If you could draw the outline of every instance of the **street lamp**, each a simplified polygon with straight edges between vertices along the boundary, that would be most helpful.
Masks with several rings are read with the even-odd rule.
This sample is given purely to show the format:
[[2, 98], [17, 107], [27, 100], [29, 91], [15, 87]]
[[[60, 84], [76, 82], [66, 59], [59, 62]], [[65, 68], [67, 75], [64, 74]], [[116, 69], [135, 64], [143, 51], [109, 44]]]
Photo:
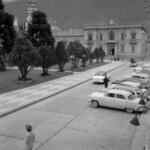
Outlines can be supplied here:
[[73, 75], [73, 67], [74, 55], [72, 55], [74, 54], [70, 55], [70, 58], [72, 62], [71, 68], [72, 72]]
[[138, 111], [141, 109], [145, 109], [143, 108], [148, 109], [150, 110], [150, 109], [147, 105], [146, 107], [146, 104], [144, 100], [144, 96], [145, 92], [148, 92], [146, 91], [142, 94], [142, 98], [140, 102], [138, 103], [144, 106], [141, 106], [136, 109], [135, 117], [130, 121], [130, 125], [131, 124], [135, 126], [139, 126], [140, 125], [139, 121], [137, 117]]
[[150, 110], [150, 108], [147, 106], [144, 105], [138, 108], [137, 109], [135, 115], [135, 116], [131, 121], [130, 119], [130, 124], [134, 125], [135, 126], [139, 126], [140, 124], [140, 123], [137, 117], [138, 111], [138, 110], [146, 108], [144, 109], [146, 109]]
[[83, 62], [83, 69], [85, 72], [85, 62], [86, 54], [82, 54]]

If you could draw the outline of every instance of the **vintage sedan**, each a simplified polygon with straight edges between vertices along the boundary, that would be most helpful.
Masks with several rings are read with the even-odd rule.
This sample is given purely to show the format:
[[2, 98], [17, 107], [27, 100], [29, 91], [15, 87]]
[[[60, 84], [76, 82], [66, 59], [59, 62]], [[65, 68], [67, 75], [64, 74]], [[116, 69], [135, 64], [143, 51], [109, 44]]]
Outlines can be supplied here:
[[[90, 95], [89, 94], [88, 100], [92, 105], [92, 106], [96, 108], [100, 106], [103, 106], [113, 108], [122, 109], [129, 113], [133, 113], [135, 111], [140, 107], [144, 105], [140, 104], [141, 98], [134, 96], [131, 92], [122, 90], [111, 89], [107, 91], [99, 91], [95, 92]], [[144, 108], [142, 108], [137, 111], [143, 112], [141, 111], [146, 111], [146, 109]]]
[[108, 75], [106, 71], [100, 71], [96, 73], [95, 74], [93, 78], [92, 76], [92, 82], [95, 83], [104, 83], [104, 81], [103, 81], [105, 77], [106, 74], [108, 78], [110, 81], [110, 76]]
[[132, 78], [136, 78], [141, 80], [145, 82], [150, 82], [150, 75], [147, 73], [135, 72], [134, 71], [131, 75]]
[[109, 86], [109, 89], [113, 89], [122, 90], [129, 91], [130, 92], [137, 97], [138, 97], [142, 98], [145, 102], [149, 101], [150, 97], [150, 96], [147, 90], [146, 89], [143, 91], [139, 88], [127, 86], [125, 85], [117, 84], [115, 85], [116, 84]]

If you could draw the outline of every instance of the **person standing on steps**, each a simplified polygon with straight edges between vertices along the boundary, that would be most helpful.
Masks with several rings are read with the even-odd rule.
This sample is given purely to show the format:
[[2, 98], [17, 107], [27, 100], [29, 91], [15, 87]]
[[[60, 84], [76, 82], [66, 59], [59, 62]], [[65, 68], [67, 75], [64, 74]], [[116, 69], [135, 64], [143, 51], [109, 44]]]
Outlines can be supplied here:
[[109, 87], [108, 86], [109, 79], [108, 78], [106, 74], [105, 73], [105, 78], [103, 79], [105, 88]]
[[25, 144], [25, 148], [27, 148], [24, 150], [33, 150], [35, 139], [35, 135], [33, 131], [32, 130], [32, 126], [30, 125], [26, 125], [26, 129], [27, 133], [26, 136], [24, 140]]

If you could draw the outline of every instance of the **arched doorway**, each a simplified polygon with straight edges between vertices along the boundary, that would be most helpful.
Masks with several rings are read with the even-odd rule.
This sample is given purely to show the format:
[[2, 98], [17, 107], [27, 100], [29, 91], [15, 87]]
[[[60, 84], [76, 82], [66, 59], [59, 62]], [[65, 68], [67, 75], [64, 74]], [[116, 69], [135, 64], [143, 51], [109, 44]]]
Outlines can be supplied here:
[[115, 55], [115, 44], [113, 43], [110, 44], [109, 42], [107, 45], [107, 53], [108, 57], [110, 55]]

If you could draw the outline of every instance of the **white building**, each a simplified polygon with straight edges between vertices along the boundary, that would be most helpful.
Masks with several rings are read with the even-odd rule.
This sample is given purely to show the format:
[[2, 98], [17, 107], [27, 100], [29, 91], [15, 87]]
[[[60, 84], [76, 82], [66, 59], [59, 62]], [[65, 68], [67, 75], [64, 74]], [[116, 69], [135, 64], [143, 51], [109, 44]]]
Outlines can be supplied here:
[[106, 56], [108, 56], [113, 53], [114, 57], [124, 58], [134, 58], [141, 59], [147, 56], [148, 55], [147, 42], [147, 35], [146, 31], [142, 25], [122, 25], [117, 23], [112, 20], [108, 22], [102, 22], [100, 23], [87, 25], [82, 28], [84, 29], [72, 30], [74, 29], [66, 31], [63, 30], [53, 34], [55, 35], [56, 42], [63, 40], [70, 42], [70, 41], [79, 40], [84, 46], [89, 48], [92, 52], [97, 47], [101, 47], [105, 50]]

